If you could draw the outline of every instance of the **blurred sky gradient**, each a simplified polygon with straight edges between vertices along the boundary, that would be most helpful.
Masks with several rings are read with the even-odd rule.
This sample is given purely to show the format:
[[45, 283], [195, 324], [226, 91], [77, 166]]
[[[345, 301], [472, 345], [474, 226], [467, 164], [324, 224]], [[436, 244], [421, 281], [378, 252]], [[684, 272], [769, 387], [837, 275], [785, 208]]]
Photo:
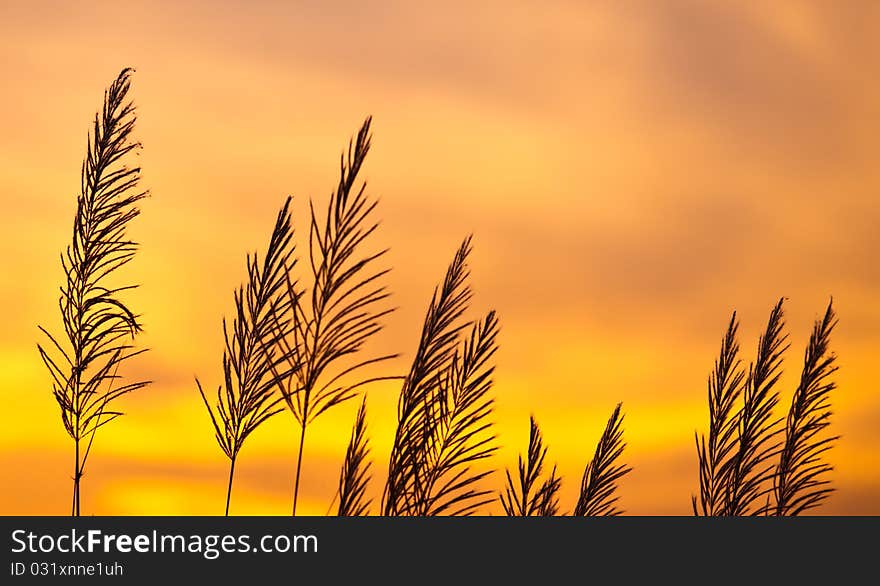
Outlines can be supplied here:
[[[212, 387], [220, 381], [221, 317], [232, 312], [232, 290], [244, 279], [244, 253], [264, 249], [276, 210], [291, 193], [301, 221], [310, 196], [323, 203], [337, 182], [338, 156], [366, 115], [374, 115], [374, 145], [364, 171], [383, 221], [375, 243], [390, 246], [395, 312], [374, 348], [402, 352], [397, 370], [408, 368], [431, 292], [463, 236], [473, 232], [474, 318], [494, 307], [503, 320], [495, 390], [500, 449], [495, 467], [512, 466], [528, 440], [528, 414], [537, 416], [563, 478], [563, 507], [573, 507], [581, 474], [615, 402], [624, 401], [627, 459], [635, 470], [622, 482], [621, 505], [631, 514], [688, 514], [698, 478], [692, 434], [707, 425], [706, 380], [732, 309], [742, 316], [742, 347], [750, 360], [773, 302], [785, 295], [791, 343], [781, 399], [787, 404], [798, 375], [810, 328], [832, 295], [841, 320], [832, 342], [840, 360], [833, 429], [843, 437], [832, 453], [836, 493], [821, 513], [880, 514], [880, 262], [880, 163], [879, 4], [874, 2], [577, 1], [431, 2], [226, 2], [5, 2], [0, 10], [0, 209], [2, 213], [0, 368], [1, 514], [66, 514], [69, 509], [73, 452], [36, 349], [38, 323], [58, 331], [59, 252], [68, 243], [89, 123], [106, 87], [123, 66], [133, 66], [145, 185], [154, 193], [130, 232], [143, 248], [126, 273], [143, 285], [130, 299], [143, 314], [147, 352], [128, 372], [156, 383], [119, 403], [127, 415], [99, 432], [83, 482], [83, 514], [220, 514], [223, 509], [227, 468], [194, 384], [195, 375]], [[250, 437], [238, 463], [231, 513], [285, 514], [289, 511], [298, 433], [286, 412]], [[327, 513], [357, 406], [354, 401], [319, 418], [307, 439], [300, 508], [305, 514]], [[377, 478], [382, 479], [392, 439], [398, 384], [369, 389], [369, 420]]]

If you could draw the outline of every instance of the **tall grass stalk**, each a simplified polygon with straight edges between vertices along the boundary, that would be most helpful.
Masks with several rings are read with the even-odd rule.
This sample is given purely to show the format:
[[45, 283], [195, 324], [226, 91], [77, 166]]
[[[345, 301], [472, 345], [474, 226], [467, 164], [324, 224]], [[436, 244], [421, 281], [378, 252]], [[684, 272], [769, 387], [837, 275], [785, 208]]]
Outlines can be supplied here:
[[390, 269], [380, 266], [388, 250], [364, 252], [370, 237], [379, 226], [373, 217], [378, 201], [366, 195], [366, 182], [357, 187], [358, 175], [369, 151], [371, 118], [367, 118], [340, 161], [340, 181], [331, 197], [323, 221], [319, 219], [314, 204], [310, 201], [309, 261], [311, 288], [301, 288], [289, 279], [285, 291], [293, 312], [293, 328], [279, 339], [289, 361], [286, 375], [278, 378], [281, 395], [299, 425], [299, 443], [294, 480], [292, 514], [296, 515], [307, 427], [329, 409], [354, 397], [360, 388], [370, 383], [400, 377], [390, 376], [359, 376], [366, 369], [395, 358], [397, 354], [362, 357], [363, 346], [383, 328], [383, 319], [394, 310], [386, 304], [390, 294], [381, 282]]
[[363, 516], [368, 514], [371, 501], [366, 494], [367, 486], [369, 482], [371, 464], [368, 459], [370, 450], [366, 430], [366, 401], [365, 397], [358, 411], [350, 440], [341, 472], [337, 494], [339, 498], [338, 516]]
[[63, 426], [74, 442], [74, 457], [71, 514], [78, 517], [81, 512], [81, 482], [97, 430], [123, 414], [113, 407], [117, 398], [146, 386], [146, 381], [124, 382], [118, 370], [131, 359], [145, 350], [134, 350], [134, 338], [142, 329], [138, 316], [127, 305], [123, 294], [137, 285], [120, 285], [113, 281], [118, 271], [132, 260], [138, 247], [127, 235], [129, 223], [140, 214], [139, 203], [149, 192], [139, 189], [140, 167], [128, 165], [142, 146], [131, 138], [136, 120], [135, 107], [128, 99], [132, 69], [125, 68], [105, 91], [103, 108], [95, 117], [82, 169], [71, 243], [60, 257], [64, 276], [59, 303], [64, 335], [54, 335], [40, 325], [51, 345], [38, 345], [38, 351], [52, 378], [52, 391], [61, 411]]
[[838, 436], [827, 434], [831, 413], [830, 393], [836, 388], [836, 383], [829, 378], [837, 371], [836, 356], [830, 349], [830, 336], [837, 323], [837, 317], [830, 301], [823, 317], [815, 323], [805, 354], [800, 382], [793, 396], [786, 421], [785, 436], [774, 478], [775, 514], [780, 516], [797, 515], [820, 505], [833, 491], [828, 476], [833, 467], [825, 460], [825, 453], [831, 449]]
[[772, 310], [765, 330], [759, 339], [756, 362], [750, 366], [743, 393], [742, 409], [739, 416], [738, 443], [726, 484], [725, 515], [740, 516], [761, 513], [774, 473], [773, 461], [779, 454], [782, 420], [774, 414], [779, 401], [776, 385], [782, 374], [783, 355], [788, 348], [788, 336], [783, 333], [784, 323], [783, 299], [780, 299]]
[[615, 516], [623, 513], [616, 505], [619, 499], [616, 495], [618, 481], [632, 470], [631, 468], [619, 462], [625, 448], [622, 425], [624, 417], [621, 412], [622, 404], [618, 403], [611, 415], [597, 445], [594, 456], [585, 469], [582, 479], [579, 497], [573, 514], [577, 516]]
[[816, 322], [806, 350], [800, 381], [792, 397], [787, 417], [783, 419], [775, 414], [779, 401], [777, 384], [782, 374], [783, 355], [789, 346], [788, 337], [784, 332], [783, 298], [772, 309], [765, 331], [759, 339], [756, 362], [750, 365], [748, 375], [743, 381], [739, 367], [736, 319], [734, 315], [724, 339], [721, 354], [710, 379], [710, 424], [709, 439], [701, 438], [697, 443], [700, 480], [700, 499], [692, 498], [694, 514], [739, 516], [746, 515], [797, 515], [819, 506], [833, 491], [828, 476], [833, 468], [824, 457], [839, 437], [827, 434], [831, 413], [830, 395], [837, 385], [831, 378], [837, 369], [835, 355], [830, 349], [830, 336], [838, 321], [831, 302], [822, 317]]
[[529, 441], [526, 457], [518, 457], [518, 471], [515, 481], [509, 470], [506, 471], [506, 489], [499, 497], [505, 514], [509, 516], [555, 516], [559, 514], [558, 493], [561, 487], [561, 478], [557, 476], [555, 464], [548, 477], [542, 479], [547, 448], [543, 443], [543, 438], [538, 424], [534, 417], [530, 417]]
[[695, 514], [712, 516], [725, 514], [725, 492], [736, 448], [739, 416], [737, 402], [740, 397], [745, 377], [739, 356], [739, 344], [737, 340], [738, 322], [734, 311], [722, 342], [720, 353], [708, 382], [709, 419], [710, 423], [708, 437], [695, 435], [699, 464], [700, 494], [692, 497], [692, 506]]
[[290, 207], [292, 198], [288, 197], [278, 213], [266, 253], [261, 263], [256, 253], [246, 255], [247, 281], [234, 292], [235, 315], [230, 326], [223, 318], [224, 350], [222, 357], [223, 383], [218, 386], [213, 407], [197, 377], [197, 386], [214, 428], [216, 441], [230, 462], [226, 496], [225, 515], [229, 513], [236, 462], [244, 442], [262, 423], [283, 410], [279, 405], [282, 398], [275, 396], [275, 391], [282, 378], [290, 375], [292, 357], [280, 342], [291, 330], [293, 322], [291, 299], [284, 293], [288, 283], [288, 270], [294, 264]]
[[[498, 322], [494, 311], [475, 324], [462, 319], [471, 298], [467, 260], [471, 250], [471, 241], [468, 237], [459, 248], [440, 287], [435, 290], [424, 321], [419, 343], [409, 373], [403, 383], [398, 402], [398, 422], [389, 463], [388, 477], [383, 496], [384, 515], [468, 515], [492, 500], [489, 491], [479, 487], [490, 471], [477, 471], [473, 466], [494, 454], [496, 447], [490, 420], [494, 402], [490, 395], [494, 367], [492, 359], [496, 349]], [[466, 328], [471, 332], [462, 342], [461, 335]]]

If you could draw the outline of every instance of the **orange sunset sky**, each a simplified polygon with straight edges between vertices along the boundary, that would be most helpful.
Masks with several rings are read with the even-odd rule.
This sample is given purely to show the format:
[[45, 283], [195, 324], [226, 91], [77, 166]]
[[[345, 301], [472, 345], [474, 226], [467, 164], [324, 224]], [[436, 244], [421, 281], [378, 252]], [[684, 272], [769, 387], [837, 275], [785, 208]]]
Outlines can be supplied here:
[[[880, 514], [880, 229], [880, 77], [880, 5], [874, 2], [578, 1], [431, 2], [4, 2], [0, 8], [0, 248], [2, 323], [0, 327], [0, 514], [68, 514], [73, 455], [36, 348], [38, 323], [58, 331], [59, 253], [69, 240], [87, 131], [104, 89], [124, 65], [136, 68], [132, 94], [138, 105], [144, 186], [152, 191], [130, 233], [143, 247], [125, 275], [143, 284], [130, 303], [143, 314], [145, 353], [127, 371], [156, 383], [118, 403], [127, 414], [99, 432], [83, 482], [83, 514], [223, 514], [227, 468], [193, 381], [196, 374], [212, 388], [220, 381], [221, 317], [232, 312], [232, 290], [244, 279], [244, 253], [265, 247], [276, 210], [290, 193], [301, 221], [310, 196], [323, 203], [337, 182], [339, 153], [367, 114], [373, 114], [374, 145], [362, 175], [380, 201], [377, 243], [390, 246], [390, 287], [399, 308], [373, 347], [403, 353], [394, 370], [407, 370], [431, 293], [462, 237], [473, 232], [473, 317], [495, 307], [503, 321], [495, 389], [499, 470], [512, 465], [527, 443], [529, 413], [536, 415], [563, 478], [563, 507], [571, 510], [583, 468], [616, 401], [624, 401], [627, 461], [635, 470], [621, 482], [621, 506], [630, 514], [687, 514], [698, 483], [693, 433], [707, 426], [706, 380], [732, 309], [741, 313], [744, 357], [750, 360], [774, 300], [785, 295], [792, 346], [787, 355], [782, 402], [788, 405], [812, 323], [832, 296], [841, 321], [832, 341], [840, 362], [833, 429], [843, 437], [831, 454], [837, 491], [822, 513]], [[248, 439], [238, 463], [231, 513], [288, 514], [299, 431], [289, 413], [282, 413]], [[299, 509], [308, 514], [327, 513], [357, 405], [352, 401], [320, 417], [307, 438]], [[398, 383], [368, 390], [369, 423], [375, 464], [372, 492], [379, 495], [393, 435]]]

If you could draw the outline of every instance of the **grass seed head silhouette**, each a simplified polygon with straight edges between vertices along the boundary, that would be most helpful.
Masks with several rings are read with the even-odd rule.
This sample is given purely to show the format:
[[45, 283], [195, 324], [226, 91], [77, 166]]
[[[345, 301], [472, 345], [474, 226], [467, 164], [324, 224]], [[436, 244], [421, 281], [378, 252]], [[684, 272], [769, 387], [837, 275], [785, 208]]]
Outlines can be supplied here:
[[729, 323], [727, 331], [722, 341], [720, 353], [708, 382], [708, 396], [710, 423], [708, 437], [695, 437], [699, 459], [700, 492], [698, 501], [696, 496], [692, 497], [692, 506], [695, 514], [710, 515], [723, 515], [725, 510], [724, 500], [727, 483], [737, 445], [738, 415], [736, 404], [741, 394], [745, 374], [741, 367], [737, 337], [739, 325], [735, 311]]
[[[616, 495], [618, 481], [632, 469], [619, 462], [624, 451], [622, 403], [614, 409], [598, 442], [594, 456], [586, 466], [582, 479], [578, 499], [573, 512], [573, 516], [616, 516], [623, 512], [615, 506], [618, 500]], [[558, 496], [561, 486], [555, 464], [548, 477], [542, 478], [547, 449], [544, 445], [541, 431], [534, 417], [530, 417], [530, 428], [528, 449], [525, 460], [521, 455], [518, 459], [518, 473], [516, 482], [510, 472], [506, 471], [506, 489], [499, 497], [505, 514], [509, 516], [556, 516], [561, 514]]]
[[721, 355], [710, 378], [709, 404], [710, 408], [709, 439], [697, 438], [697, 452], [699, 465], [700, 495], [692, 498], [694, 513], [700, 515], [797, 515], [820, 505], [833, 490], [828, 475], [833, 467], [823, 459], [838, 437], [826, 434], [830, 421], [830, 395], [837, 385], [829, 379], [836, 371], [836, 356], [830, 351], [830, 336], [838, 320], [830, 302], [822, 319], [816, 322], [807, 348], [800, 382], [794, 393], [785, 423], [774, 414], [780, 399], [776, 387], [782, 372], [783, 354], [789, 348], [788, 337], [784, 332], [784, 299], [780, 299], [771, 312], [766, 329], [759, 340], [756, 363], [750, 365], [748, 376], [744, 378], [739, 367], [736, 313], [732, 319], [722, 343]]
[[805, 352], [804, 364], [799, 385], [794, 393], [786, 421], [785, 437], [774, 479], [775, 515], [796, 515], [821, 505], [833, 491], [828, 476], [833, 467], [823, 458], [839, 437], [826, 435], [831, 416], [830, 395], [837, 385], [829, 378], [837, 371], [836, 356], [830, 349], [830, 336], [838, 321], [833, 306], [833, 301], [829, 303], [823, 317], [816, 322]]
[[[492, 361], [496, 348], [498, 324], [494, 311], [475, 324], [468, 323], [463, 317], [471, 298], [471, 291], [467, 283], [469, 272], [467, 262], [471, 249], [471, 240], [468, 236], [459, 247], [440, 287], [435, 290], [424, 321], [419, 343], [408, 375], [404, 380], [398, 402], [398, 422], [389, 463], [388, 477], [383, 495], [384, 515], [469, 515], [491, 500], [490, 491], [480, 488], [480, 483], [491, 472], [475, 470], [472, 466], [492, 455], [497, 450], [489, 419], [494, 403], [489, 395], [494, 369]], [[461, 342], [461, 333], [469, 328], [470, 334]]]
[[484, 319], [472, 325], [468, 336], [455, 352], [447, 369], [441, 376], [425, 407], [423, 443], [418, 456], [415, 472], [415, 490], [414, 501], [419, 505], [411, 512], [423, 516], [447, 514], [456, 515], [471, 514], [492, 500], [490, 491], [479, 487], [480, 482], [490, 474], [491, 470], [477, 472], [470, 469], [472, 465], [493, 455], [497, 448], [490, 418], [495, 400], [489, 395], [493, 384], [494, 365], [492, 361], [497, 348], [496, 340], [499, 327], [495, 311], [490, 311]]
[[756, 363], [750, 366], [743, 391], [743, 404], [739, 418], [739, 436], [730, 471], [726, 479], [725, 504], [725, 514], [739, 516], [763, 513], [767, 495], [774, 472], [773, 462], [779, 454], [782, 420], [773, 414], [780, 399], [775, 387], [782, 374], [783, 355], [789, 346], [787, 334], [783, 334], [784, 322], [783, 297], [772, 310], [764, 333], [759, 338]]
[[102, 110], [95, 117], [81, 172], [81, 188], [78, 196], [71, 243], [61, 257], [64, 276], [59, 303], [64, 332], [62, 336], [56, 336], [39, 326], [52, 345], [38, 345], [38, 351], [52, 378], [54, 396], [60, 408], [65, 429], [74, 442], [75, 458], [71, 512], [79, 516], [81, 509], [81, 481], [97, 430], [123, 414], [114, 407], [117, 398], [148, 385], [146, 381], [124, 382], [119, 368], [145, 350], [134, 350], [133, 340], [141, 328], [138, 316], [129, 307], [121, 294], [137, 286], [110, 284], [117, 272], [132, 260], [139, 245], [127, 236], [129, 223], [140, 214], [139, 203], [149, 192], [139, 189], [140, 167], [128, 164], [142, 146], [131, 137], [136, 122], [135, 107], [128, 99], [132, 69], [125, 68], [105, 92]]
[[337, 494], [339, 499], [338, 516], [363, 516], [368, 514], [371, 501], [366, 495], [367, 485], [369, 484], [371, 463], [368, 459], [370, 450], [366, 433], [366, 398], [364, 398], [358, 411], [357, 415], [341, 472]]
[[287, 347], [280, 343], [293, 327], [293, 306], [290, 298], [282, 293], [288, 284], [288, 269], [294, 262], [293, 232], [290, 210], [291, 199], [289, 196], [278, 213], [266, 253], [261, 264], [256, 253], [246, 255], [247, 281], [234, 292], [235, 315], [230, 326], [224, 317], [223, 328], [225, 347], [222, 358], [223, 382], [217, 389], [213, 407], [197, 377], [196, 383], [211, 420], [218, 444], [230, 462], [225, 512], [228, 516], [236, 461], [245, 440], [263, 423], [284, 409], [280, 405], [281, 399], [275, 392], [281, 378], [289, 376], [293, 358]]
[[529, 442], [525, 460], [521, 455], [518, 459], [518, 472], [516, 483], [508, 469], [506, 473], [506, 490], [499, 496], [505, 514], [509, 516], [556, 516], [559, 512], [558, 493], [561, 487], [561, 478], [557, 477], [555, 464], [549, 476], [542, 480], [545, 459], [548, 448], [543, 444], [543, 438], [538, 424], [533, 415], [530, 419]]
[[623, 513], [615, 506], [619, 499], [616, 495], [618, 481], [632, 470], [631, 468], [619, 462], [626, 445], [623, 439], [623, 430], [622, 426], [624, 417], [621, 411], [622, 404], [618, 403], [611, 415], [597, 445], [593, 459], [588, 463], [583, 474], [579, 496], [574, 512], [575, 516], [615, 516]]
[[372, 253], [363, 251], [379, 224], [372, 218], [379, 202], [366, 194], [366, 182], [356, 189], [357, 178], [371, 145], [371, 118], [367, 117], [341, 161], [339, 183], [331, 196], [323, 222], [319, 220], [314, 204], [310, 202], [309, 262], [311, 286], [309, 291], [288, 279], [285, 291], [293, 310], [293, 329], [279, 339], [289, 360], [287, 375], [278, 378], [281, 395], [300, 427], [300, 439], [296, 467], [292, 512], [296, 513], [306, 431], [309, 424], [327, 410], [356, 396], [358, 390], [370, 383], [399, 377], [389, 376], [360, 376], [369, 368], [392, 359], [397, 355], [361, 357], [365, 344], [383, 328], [383, 321], [394, 309], [387, 304], [390, 293], [381, 282], [390, 269], [381, 266], [388, 249]]
[[[373, 219], [377, 204], [356, 181], [372, 143], [368, 117], [340, 160], [340, 177], [322, 220], [310, 200], [307, 285], [293, 278], [297, 266], [289, 196], [278, 213], [264, 258], [246, 255], [247, 279], [234, 293], [235, 314], [230, 323], [224, 318], [223, 380], [211, 401], [197, 378], [197, 387], [211, 420], [218, 444], [230, 463], [225, 510], [229, 511], [236, 460], [249, 434], [287, 406], [301, 427], [292, 509], [295, 515], [307, 426], [325, 411], [352, 398], [368, 383], [401, 377], [362, 374], [397, 355], [361, 356], [367, 342], [383, 329], [383, 320], [393, 311], [383, 279], [390, 269], [381, 266], [387, 250], [364, 252], [379, 223]], [[40, 356], [49, 373], [65, 430], [75, 443], [71, 513], [81, 512], [81, 481], [97, 430], [123, 414], [115, 406], [117, 398], [146, 386], [148, 381], [126, 382], [119, 369], [142, 352], [133, 345], [142, 323], [126, 302], [124, 293], [137, 286], [113, 283], [139, 249], [127, 232], [148, 192], [139, 188], [140, 168], [128, 163], [142, 146], [131, 137], [136, 121], [134, 104], [128, 99], [132, 69], [124, 69], [108, 88], [88, 140], [71, 241], [61, 257], [64, 278], [59, 303], [64, 335], [57, 335], [38, 325], [50, 343], [37, 344]], [[692, 497], [693, 512], [702, 515], [799, 515], [821, 505], [833, 491], [827, 454], [839, 437], [828, 434], [836, 360], [829, 341], [838, 320], [831, 301], [814, 327], [805, 353], [803, 369], [785, 419], [776, 415], [784, 354], [789, 347], [782, 298], [774, 305], [758, 343], [756, 360], [744, 370], [740, 356], [737, 314], [733, 313], [708, 382], [709, 426], [707, 435], [695, 435], [699, 467], [700, 494]], [[429, 305], [412, 365], [403, 382], [398, 402], [398, 419], [381, 506], [384, 515], [469, 515], [493, 500], [483, 484], [492, 471], [477, 468], [498, 450], [492, 429], [494, 360], [499, 326], [494, 310], [474, 323], [463, 318], [471, 300], [468, 261], [472, 238], [464, 239]], [[561, 480], [555, 467], [545, 473], [546, 450], [538, 423], [531, 417], [527, 455], [518, 457], [517, 475], [506, 471], [506, 486], [499, 498], [506, 514], [518, 516], [559, 516]], [[582, 477], [574, 516], [619, 515], [617, 483], [631, 470], [623, 463], [623, 413], [616, 405]], [[368, 515], [371, 504], [367, 490], [371, 475], [365, 398], [357, 414], [338, 484], [339, 516]]]

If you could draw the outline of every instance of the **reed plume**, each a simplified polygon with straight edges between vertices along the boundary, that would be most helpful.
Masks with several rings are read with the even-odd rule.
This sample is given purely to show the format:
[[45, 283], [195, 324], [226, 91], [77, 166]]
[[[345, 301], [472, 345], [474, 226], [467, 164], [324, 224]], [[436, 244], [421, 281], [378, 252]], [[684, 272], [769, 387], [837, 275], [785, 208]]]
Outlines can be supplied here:
[[461, 245], [448, 269], [441, 288], [435, 290], [424, 321], [419, 344], [408, 375], [403, 383], [398, 403], [398, 422], [389, 462], [388, 475], [383, 495], [383, 512], [388, 516], [404, 514], [417, 506], [412, 500], [415, 490], [415, 472], [428, 425], [425, 419], [428, 411], [425, 407], [429, 404], [434, 386], [448, 367], [453, 355], [459, 332], [466, 326], [461, 320], [470, 300], [471, 293], [467, 284], [468, 268], [466, 263], [470, 248], [470, 237]]
[[522, 456], [518, 456], [518, 473], [516, 483], [509, 470], [505, 471], [507, 484], [504, 492], [499, 496], [505, 514], [509, 516], [554, 516], [559, 514], [558, 492], [561, 487], [561, 479], [557, 476], [555, 464], [548, 477], [542, 479], [545, 458], [548, 448], [544, 446], [541, 431], [533, 415], [530, 419], [530, 427], [528, 449], [524, 460]]
[[319, 220], [314, 204], [310, 201], [309, 265], [313, 284], [309, 293], [289, 281], [286, 290], [288, 302], [293, 307], [293, 329], [279, 338], [285, 355], [289, 357], [288, 376], [279, 377], [280, 394], [301, 428], [295, 475], [292, 514], [296, 513], [306, 431], [309, 424], [330, 408], [356, 396], [358, 389], [370, 383], [400, 377], [388, 376], [351, 378], [368, 368], [395, 358], [395, 354], [363, 358], [359, 356], [367, 342], [383, 328], [382, 320], [394, 310], [387, 306], [388, 291], [381, 281], [390, 269], [379, 266], [388, 249], [373, 253], [361, 251], [379, 225], [372, 217], [378, 201], [367, 196], [365, 182], [356, 188], [357, 178], [371, 145], [369, 116], [340, 160], [340, 181], [330, 199], [324, 221]]
[[117, 398], [146, 386], [148, 381], [124, 382], [118, 369], [145, 350], [134, 350], [134, 338], [142, 329], [139, 317], [129, 307], [121, 294], [137, 286], [110, 284], [118, 271], [132, 260], [139, 245], [127, 236], [129, 223], [140, 214], [139, 203], [149, 192], [139, 189], [140, 167], [128, 164], [142, 146], [131, 137], [136, 122], [135, 107], [128, 99], [132, 69], [125, 68], [105, 91], [102, 110], [96, 114], [81, 171], [81, 183], [73, 226], [72, 241], [60, 258], [64, 275], [59, 304], [64, 334], [56, 337], [38, 325], [52, 345], [38, 345], [38, 351], [52, 378], [52, 391], [61, 411], [63, 426], [74, 442], [74, 463], [71, 514], [79, 517], [81, 510], [81, 481], [97, 430], [123, 414], [113, 407]]
[[366, 398], [364, 398], [358, 412], [340, 475], [338, 493], [339, 499], [338, 516], [363, 516], [368, 514], [371, 501], [366, 495], [366, 491], [370, 478], [370, 472], [371, 464], [368, 459], [370, 450], [366, 433]]
[[722, 343], [720, 353], [708, 382], [708, 396], [710, 423], [708, 436], [695, 436], [699, 465], [700, 497], [692, 496], [693, 514], [712, 516], [726, 514], [725, 502], [726, 490], [737, 446], [737, 437], [739, 414], [736, 404], [741, 394], [745, 374], [740, 366], [739, 345], [737, 340], [738, 322], [734, 311]]
[[574, 512], [575, 516], [615, 516], [623, 513], [616, 506], [619, 497], [615, 496], [618, 481], [632, 469], [618, 462], [625, 448], [622, 425], [624, 417], [621, 413], [622, 404], [618, 403], [607, 422], [606, 427], [599, 441], [593, 458], [586, 467], [583, 476], [578, 500]]
[[725, 515], [740, 516], [762, 513], [774, 473], [773, 461], [779, 454], [782, 420], [773, 414], [780, 399], [775, 387], [782, 373], [783, 355], [788, 348], [788, 336], [783, 333], [784, 322], [783, 297], [772, 310], [764, 333], [759, 338], [756, 362], [750, 366], [743, 392], [743, 404], [739, 418], [737, 446], [727, 480], [724, 511]]
[[833, 467], [823, 459], [823, 455], [831, 449], [838, 436], [829, 436], [825, 433], [831, 418], [830, 394], [836, 387], [836, 383], [828, 379], [837, 371], [836, 356], [830, 349], [830, 336], [837, 323], [837, 317], [830, 301], [823, 317], [815, 323], [805, 354], [804, 365], [799, 385], [794, 393], [786, 421], [785, 436], [774, 478], [775, 514], [780, 516], [797, 515], [820, 505], [833, 490], [827, 477]]
[[549, 477], [541, 486], [538, 491], [537, 500], [537, 516], [556, 516], [560, 515], [560, 507], [558, 494], [561, 488], [562, 479], [557, 474], [556, 466], [554, 465]]
[[825, 433], [830, 421], [830, 393], [837, 387], [830, 378], [836, 371], [836, 357], [830, 350], [830, 336], [838, 320], [830, 302], [823, 317], [816, 322], [805, 355], [803, 371], [785, 420], [774, 414], [780, 400], [776, 386], [782, 374], [783, 356], [789, 345], [784, 329], [784, 297], [773, 307], [765, 330], [759, 339], [756, 362], [749, 366], [748, 375], [742, 383], [738, 357], [737, 328], [735, 313], [722, 344], [722, 352], [710, 379], [710, 439], [697, 442], [700, 477], [700, 501], [693, 497], [694, 514], [739, 516], [750, 515], [797, 515], [820, 505], [833, 490], [827, 477], [833, 467], [822, 458], [838, 438]]
[[450, 365], [426, 404], [424, 444], [419, 451], [414, 477], [415, 482], [413, 500], [418, 506], [410, 512], [420, 516], [447, 514], [454, 515], [471, 514], [484, 504], [491, 502], [490, 491], [478, 488], [479, 482], [492, 471], [475, 472], [470, 470], [472, 465], [491, 456], [497, 448], [489, 419], [494, 401], [489, 395], [493, 382], [494, 365], [490, 363], [497, 347], [498, 322], [495, 312], [490, 312], [482, 321], [473, 325], [469, 336], [454, 355]]
[[[471, 298], [467, 260], [471, 250], [471, 240], [469, 236], [461, 245], [448, 269], [442, 285], [434, 291], [424, 322], [419, 344], [409, 372], [403, 383], [398, 404], [398, 423], [389, 464], [389, 473], [383, 497], [383, 510], [385, 515], [468, 515], [490, 500], [489, 491], [479, 488], [479, 483], [491, 472], [474, 470], [472, 466], [492, 455], [496, 449], [489, 419], [494, 401], [489, 395], [494, 367], [491, 360], [495, 352], [498, 323], [494, 311], [474, 325], [462, 320]], [[459, 343], [460, 333], [470, 326], [470, 332], [463, 343]]]
[[230, 328], [223, 317], [223, 330], [225, 347], [222, 358], [223, 382], [217, 389], [215, 406], [211, 406], [200, 382], [196, 377], [197, 387], [211, 419], [217, 443], [230, 462], [225, 512], [228, 516], [236, 461], [243, 444], [250, 434], [269, 418], [284, 410], [278, 407], [281, 400], [274, 392], [281, 378], [289, 375], [292, 364], [288, 349], [280, 343], [293, 327], [293, 307], [290, 297], [282, 293], [288, 284], [288, 269], [294, 264], [290, 207], [292, 198], [288, 197], [278, 213], [264, 260], [260, 263], [257, 253], [246, 255], [247, 282], [234, 292], [235, 315]]

